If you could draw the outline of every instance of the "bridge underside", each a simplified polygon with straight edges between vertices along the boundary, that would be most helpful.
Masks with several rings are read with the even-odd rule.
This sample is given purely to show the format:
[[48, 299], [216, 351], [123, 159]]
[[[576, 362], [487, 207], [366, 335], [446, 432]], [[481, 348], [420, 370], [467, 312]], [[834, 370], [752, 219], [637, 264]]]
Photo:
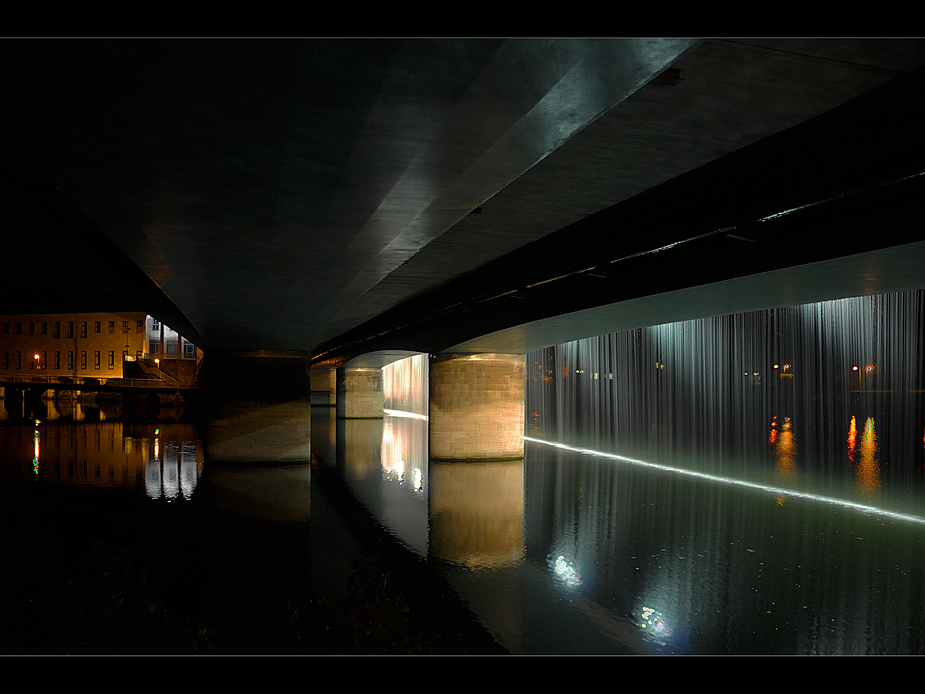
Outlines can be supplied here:
[[[312, 355], [315, 362], [341, 364], [371, 350], [440, 352], [492, 333], [570, 313], [921, 240], [920, 179], [902, 179], [925, 170], [925, 157], [914, 133], [922, 120], [924, 41], [728, 40], [700, 41], [5, 41], [0, 46], [8, 107], [0, 114], [5, 140], [0, 176], [8, 266], [0, 278], [7, 313], [51, 305], [126, 304], [157, 316], [208, 353], [261, 350]], [[760, 221], [793, 207], [801, 211], [773, 221]]]

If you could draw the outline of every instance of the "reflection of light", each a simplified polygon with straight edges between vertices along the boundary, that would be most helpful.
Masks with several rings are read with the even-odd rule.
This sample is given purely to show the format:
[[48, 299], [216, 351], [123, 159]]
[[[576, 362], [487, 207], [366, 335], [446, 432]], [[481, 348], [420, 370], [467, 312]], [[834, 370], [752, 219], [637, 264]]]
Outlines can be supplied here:
[[661, 612], [658, 611], [651, 607], [642, 606], [639, 626], [647, 638], [659, 644], [665, 644], [672, 634], [672, 629], [667, 625]]
[[544, 444], [579, 453], [612, 459], [640, 466], [689, 476], [711, 481], [752, 489], [777, 495], [785, 495], [796, 498], [801, 498], [831, 504], [900, 520], [925, 524], [925, 517], [889, 511], [881, 508], [813, 494], [763, 485], [750, 482], [661, 465], [614, 454], [575, 447], [536, 438], [524, 436], [524, 440], [539, 444]]
[[786, 417], [776, 444], [777, 470], [780, 475], [786, 478], [791, 477], [795, 471], [794, 458], [795, 444], [791, 425], [789, 417]]
[[421, 469], [417, 467], [413, 469], [412, 478], [412, 484], [414, 491], [420, 492], [423, 488], [423, 473]]
[[384, 409], [383, 412], [391, 416], [398, 417], [416, 418], [419, 419], [427, 420], [429, 416], [415, 413], [389, 409]]
[[558, 578], [569, 587], [576, 587], [581, 585], [581, 580], [580, 573], [576, 567], [571, 563], [566, 561], [563, 555], [559, 555], [554, 563], [554, 571]]
[[40, 442], [39, 431], [37, 427], [39, 420], [36, 420], [36, 427], [34, 430], [34, 457], [33, 459], [34, 473], [38, 475], [39, 469], [39, 460]]
[[855, 448], [857, 432], [856, 423], [856, 419], [853, 414], [850, 421], [848, 440], [847, 438], [849, 459], [851, 463], [855, 463]]
[[870, 495], [874, 495], [880, 486], [879, 469], [876, 457], [877, 446], [876, 441], [876, 435], [873, 417], [868, 417], [859, 447], [860, 451], [860, 459], [857, 470], [856, 485], [861, 492]]

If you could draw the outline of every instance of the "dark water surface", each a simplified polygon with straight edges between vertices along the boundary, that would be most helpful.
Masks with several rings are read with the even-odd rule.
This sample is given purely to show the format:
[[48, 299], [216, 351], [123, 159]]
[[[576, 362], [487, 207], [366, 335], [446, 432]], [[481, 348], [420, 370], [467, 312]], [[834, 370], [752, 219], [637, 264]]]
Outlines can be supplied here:
[[[6, 623], [41, 613], [35, 603], [53, 600], [35, 590], [36, 567], [19, 567], [10, 559], [29, 555], [43, 568], [66, 546], [89, 547], [103, 534], [134, 545], [151, 569], [150, 585], [165, 590], [190, 619], [206, 618], [218, 634], [235, 633], [222, 652], [291, 653], [292, 630], [283, 603], [302, 598], [308, 585], [337, 601], [359, 557], [391, 552], [430, 604], [458, 598], [495, 642], [513, 654], [925, 654], [925, 411], [923, 407], [922, 292], [917, 292], [659, 326], [561, 345], [527, 356], [525, 458], [513, 462], [445, 463], [429, 460], [427, 418], [393, 410], [378, 420], [337, 420], [331, 407], [311, 407], [311, 465], [212, 465], [201, 429], [176, 417], [150, 421], [116, 421], [99, 408], [59, 410], [53, 403], [39, 420], [0, 408], [0, 490], [4, 498]], [[397, 368], [418, 374], [394, 378], [426, 385], [426, 359]], [[27, 652], [42, 647], [6, 633], [5, 642]], [[80, 635], [62, 626], [61, 642], [80, 643]]]

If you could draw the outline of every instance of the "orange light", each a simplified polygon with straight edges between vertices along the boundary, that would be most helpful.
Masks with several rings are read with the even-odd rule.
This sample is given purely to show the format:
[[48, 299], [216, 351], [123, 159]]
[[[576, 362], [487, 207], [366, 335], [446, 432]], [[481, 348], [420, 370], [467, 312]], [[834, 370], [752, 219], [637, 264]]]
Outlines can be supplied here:
[[853, 371], [857, 371], [858, 370], [858, 366], [853, 366], [852, 369]]

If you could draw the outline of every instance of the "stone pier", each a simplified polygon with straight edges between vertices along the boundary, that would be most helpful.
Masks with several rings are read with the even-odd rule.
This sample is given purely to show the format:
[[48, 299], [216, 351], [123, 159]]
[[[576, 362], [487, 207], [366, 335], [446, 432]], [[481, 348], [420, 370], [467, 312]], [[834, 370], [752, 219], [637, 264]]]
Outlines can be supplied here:
[[441, 354], [430, 362], [429, 387], [430, 458], [438, 460], [501, 460], [523, 458], [523, 447], [525, 374], [525, 356], [504, 354]]
[[312, 405], [334, 407], [336, 398], [336, 368], [332, 366], [325, 366], [321, 367], [313, 367], [310, 372], [311, 388], [311, 401]]
[[342, 367], [337, 370], [336, 383], [336, 414], [338, 418], [383, 418], [383, 381], [381, 368], [348, 368]]
[[292, 463], [309, 461], [311, 457], [311, 415], [309, 365], [309, 355], [302, 352], [260, 351], [246, 353], [210, 352], [204, 356], [200, 376], [200, 385], [204, 390], [207, 424], [205, 435], [206, 454], [209, 463], [266, 464]]

